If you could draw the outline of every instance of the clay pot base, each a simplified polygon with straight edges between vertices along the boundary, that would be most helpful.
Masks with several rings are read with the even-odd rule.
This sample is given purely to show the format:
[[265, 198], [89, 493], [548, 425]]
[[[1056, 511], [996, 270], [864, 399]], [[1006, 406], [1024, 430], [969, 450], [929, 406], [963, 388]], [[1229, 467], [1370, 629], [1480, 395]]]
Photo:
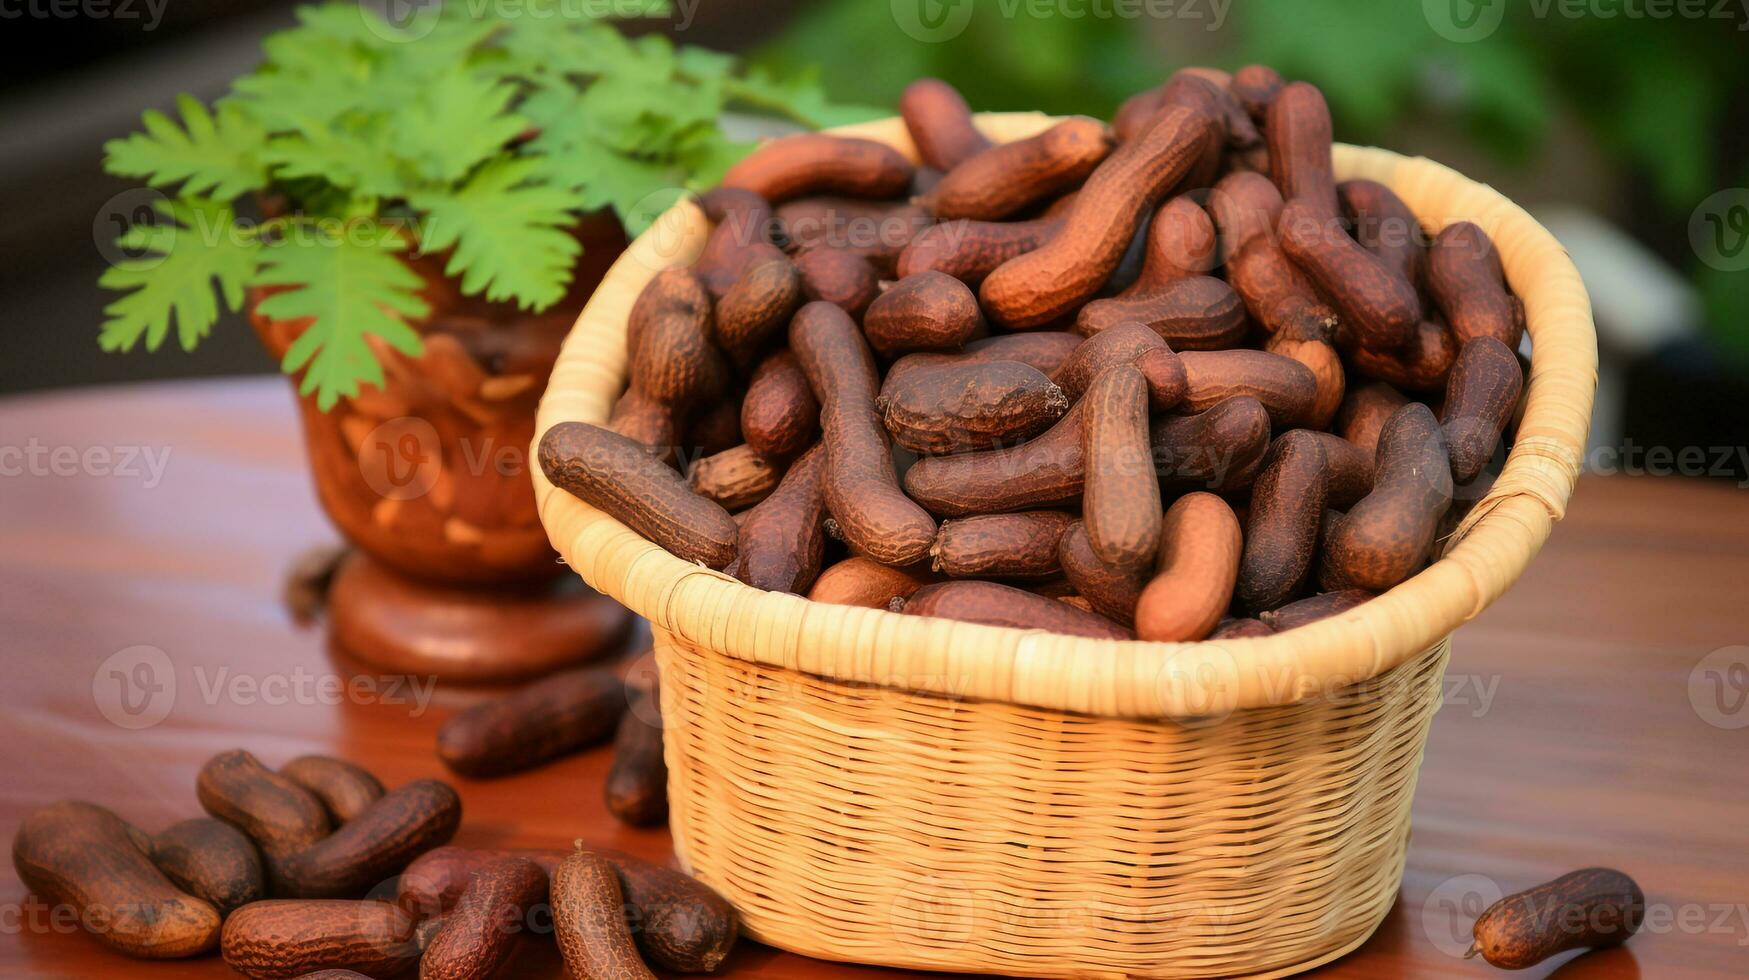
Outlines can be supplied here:
[[423, 583], [402, 576], [356, 550], [341, 563], [326, 599], [331, 643], [346, 657], [374, 669], [391, 673], [433, 677], [453, 683], [492, 684], [528, 679], [619, 651], [635, 618], [621, 605], [584, 587], [569, 575], [550, 585], [518, 590], [466, 589]]

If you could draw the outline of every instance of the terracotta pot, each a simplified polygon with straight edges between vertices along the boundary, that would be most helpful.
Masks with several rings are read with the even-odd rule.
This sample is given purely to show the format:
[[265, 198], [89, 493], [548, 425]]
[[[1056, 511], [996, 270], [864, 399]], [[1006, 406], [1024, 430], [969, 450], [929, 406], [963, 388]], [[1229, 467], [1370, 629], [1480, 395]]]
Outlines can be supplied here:
[[[415, 326], [425, 338], [423, 355], [413, 359], [372, 341], [387, 381], [320, 411], [312, 395], [298, 398], [314, 482], [324, 509], [351, 543], [377, 560], [414, 579], [443, 584], [515, 584], [554, 578], [561, 570], [536, 513], [526, 451], [533, 437], [534, 413], [563, 338], [606, 269], [626, 246], [623, 230], [610, 216], [587, 218], [575, 231], [584, 246], [568, 296], [539, 315], [461, 295], [458, 284], [441, 273], [445, 256], [418, 256], [407, 261], [424, 278], [432, 315]], [[271, 320], [258, 314], [259, 301], [276, 290], [258, 290], [251, 296], [250, 319], [264, 345], [279, 358], [308, 324], [307, 320]]]

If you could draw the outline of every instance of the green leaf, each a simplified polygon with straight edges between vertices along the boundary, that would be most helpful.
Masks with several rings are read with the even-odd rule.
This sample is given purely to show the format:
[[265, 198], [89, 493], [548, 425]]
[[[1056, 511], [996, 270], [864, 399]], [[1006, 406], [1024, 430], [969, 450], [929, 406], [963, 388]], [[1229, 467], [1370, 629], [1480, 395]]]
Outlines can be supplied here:
[[488, 300], [513, 300], [525, 309], [545, 309], [563, 297], [580, 245], [567, 229], [575, 220], [573, 210], [583, 205], [577, 193], [539, 180], [542, 162], [537, 158], [500, 158], [485, 165], [460, 187], [416, 194], [409, 201], [426, 213], [420, 231], [422, 247], [430, 253], [454, 248], [444, 272], [461, 276], [464, 294], [484, 294]]
[[284, 237], [265, 248], [260, 284], [298, 287], [266, 297], [257, 308], [262, 315], [280, 319], [312, 318], [310, 324], [288, 349], [280, 366], [289, 375], [304, 370], [300, 392], [316, 394], [318, 407], [327, 411], [341, 396], [355, 396], [361, 383], [382, 385], [383, 372], [368, 341], [372, 336], [410, 357], [421, 350], [419, 335], [405, 322], [427, 316], [430, 307], [418, 294], [423, 282], [398, 256], [408, 245], [398, 230], [368, 219], [349, 224], [337, 235], [314, 228], [294, 225]]
[[763, 68], [755, 67], [748, 70], [744, 78], [726, 80], [726, 89], [729, 99], [759, 109], [780, 114], [801, 124], [816, 128], [828, 128], [892, 115], [892, 111], [867, 106], [830, 104], [820, 83], [818, 68], [811, 68], [785, 79], [779, 79]]
[[528, 125], [525, 120], [507, 110], [517, 93], [515, 85], [505, 82], [489, 82], [470, 73], [454, 71], [438, 76], [426, 90], [425, 97], [413, 103], [393, 119], [390, 143], [397, 157], [409, 161], [421, 178], [446, 185], [461, 180], [476, 166], [498, 153]]
[[215, 116], [194, 97], [184, 94], [176, 99], [184, 125], [153, 109], [142, 114], [145, 131], [105, 143], [105, 170], [114, 175], [144, 179], [150, 186], [167, 187], [182, 183], [181, 193], [191, 196], [208, 195], [225, 201], [268, 185], [266, 169], [259, 157], [264, 131], [234, 106], [221, 106]]
[[98, 344], [106, 351], [129, 351], [143, 339], [147, 350], [159, 349], [174, 324], [182, 349], [191, 350], [207, 335], [219, 315], [219, 300], [233, 313], [241, 308], [247, 286], [258, 270], [260, 245], [252, 234], [236, 226], [231, 208], [226, 203], [200, 198], [183, 198], [158, 202], [153, 207], [166, 220], [132, 226], [117, 241], [123, 249], [141, 256], [119, 262], [103, 273], [98, 283], [104, 288], [130, 291], [107, 306]]

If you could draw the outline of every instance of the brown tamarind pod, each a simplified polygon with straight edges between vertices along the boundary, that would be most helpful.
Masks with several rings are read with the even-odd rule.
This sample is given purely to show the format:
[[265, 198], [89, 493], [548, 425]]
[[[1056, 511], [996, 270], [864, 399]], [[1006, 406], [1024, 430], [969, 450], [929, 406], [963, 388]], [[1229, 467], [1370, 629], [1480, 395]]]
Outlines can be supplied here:
[[883, 383], [882, 394], [885, 394], [912, 372], [946, 366], [984, 365], [1000, 361], [1013, 361], [1028, 365], [1048, 376], [1054, 376], [1085, 340], [1077, 335], [1060, 331], [1035, 331], [1026, 333], [1008, 334], [971, 341], [962, 351], [951, 353], [919, 353], [907, 355], [899, 359], [889, 368]]
[[1258, 618], [1277, 632], [1282, 632], [1337, 615], [1357, 607], [1372, 598], [1376, 597], [1376, 593], [1358, 589], [1351, 589], [1324, 593], [1298, 600], [1260, 614]]
[[666, 824], [669, 810], [666, 792], [667, 772], [664, 760], [662, 730], [653, 693], [639, 694], [630, 709], [621, 717], [613, 745], [613, 762], [605, 782], [604, 799], [607, 810], [619, 820], [631, 826], [646, 828]]
[[774, 338], [779, 337], [789, 318], [802, 302], [802, 278], [788, 259], [778, 258], [758, 262], [747, 269], [744, 274], [723, 296], [716, 306], [713, 339], [718, 346], [742, 362], [748, 361]]
[[728, 386], [731, 374], [722, 353], [709, 339], [710, 316], [708, 312], [702, 316], [668, 313], [651, 319], [639, 334], [638, 345], [632, 352], [629, 369], [630, 385], [655, 400], [683, 411], [721, 397]]
[[942, 272], [926, 271], [902, 279], [890, 286], [870, 304], [863, 318], [863, 331], [871, 347], [885, 358], [918, 351], [957, 351], [984, 329], [985, 325], [976, 296], [964, 283]]
[[712, 401], [696, 405], [686, 416], [682, 424], [686, 434], [688, 454], [695, 458], [712, 456], [732, 449], [744, 442], [740, 429], [740, 407], [745, 398], [745, 389], [736, 387]]
[[1103, 122], [1077, 115], [1061, 121], [1033, 136], [993, 146], [950, 169], [922, 203], [940, 219], [999, 220], [1079, 185], [1111, 151], [1112, 143], [1109, 131]]
[[443, 916], [440, 927], [426, 945], [420, 960], [419, 980], [484, 980], [501, 975], [530, 933], [529, 914], [548, 901], [549, 875], [539, 864], [522, 857], [504, 857], [473, 873], [453, 910]]
[[893, 599], [906, 599], [924, 585], [937, 580], [937, 576], [916, 566], [901, 569], [885, 565], [867, 558], [853, 556], [824, 569], [815, 581], [807, 596], [811, 601], [883, 609], [889, 608]]
[[1195, 276], [1171, 281], [1153, 289], [1091, 302], [1082, 307], [1075, 320], [1076, 333], [1092, 336], [1119, 323], [1138, 322], [1146, 324], [1177, 350], [1223, 350], [1240, 343], [1246, 332], [1245, 308], [1240, 297], [1227, 282], [1208, 276]]
[[1507, 291], [1499, 254], [1487, 234], [1472, 222], [1458, 222], [1444, 228], [1435, 238], [1427, 253], [1427, 286], [1437, 305], [1444, 314], [1459, 345], [1481, 336], [1492, 337], [1516, 352], [1523, 331], [1524, 317], [1522, 304]]
[[945, 518], [1055, 507], [1074, 503], [1082, 494], [1085, 478], [1081, 411], [1078, 403], [1044, 433], [1016, 447], [963, 454], [925, 457], [916, 461], [904, 475], [906, 494], [929, 511]]
[[139, 846], [143, 835], [105, 807], [66, 799], [32, 811], [20, 824], [12, 844], [12, 862], [22, 884], [56, 911], [70, 910], [75, 920], [103, 944], [128, 956], [152, 959], [181, 958], [210, 951], [219, 940], [221, 913], [208, 902], [179, 891]]
[[1284, 330], [1271, 336], [1264, 347], [1267, 352], [1291, 358], [1306, 367], [1312, 374], [1315, 386], [1315, 395], [1303, 422], [1307, 428], [1321, 430], [1327, 428], [1339, 409], [1346, 390], [1346, 376], [1341, 358], [1335, 347], [1327, 340], [1317, 336], [1308, 337], [1291, 330]]
[[1323, 450], [1329, 474], [1326, 506], [1338, 510], [1345, 510], [1372, 490], [1373, 454], [1333, 433], [1306, 429], [1292, 431], [1305, 433], [1301, 438], [1309, 438], [1317, 442]]
[[678, 473], [651, 457], [639, 444], [606, 429], [584, 423], [562, 422], [549, 429], [540, 440], [538, 455], [543, 472], [554, 485], [602, 511], [682, 559], [720, 569], [734, 558], [736, 527], [725, 508], [697, 493]]
[[194, 818], [179, 822], [151, 837], [149, 855], [153, 864], [181, 890], [214, 906], [221, 918], [237, 908], [266, 896], [264, 867], [255, 844], [235, 826], [214, 818]]
[[1222, 177], [1209, 194], [1206, 207], [1218, 234], [1217, 262], [1227, 264], [1236, 253], [1257, 239], [1273, 241], [1284, 201], [1280, 192], [1266, 176], [1249, 172], [1235, 172]]
[[883, 424], [896, 443], [919, 454], [934, 455], [985, 450], [1027, 439], [1050, 427], [1067, 412], [1071, 404], [1058, 385], [1032, 366], [1013, 361], [997, 361], [984, 364], [957, 364], [906, 373], [897, 383], [886, 385], [875, 403]]
[[1036, 328], [1061, 318], [1095, 294], [1118, 266], [1141, 220], [1189, 170], [1203, 146], [1211, 123], [1191, 110], [1175, 107], [1162, 112], [1137, 139], [1122, 144], [1093, 171], [1069, 208], [1062, 229], [1040, 248], [1006, 261], [984, 280], [979, 294], [987, 316], [1010, 329]]
[[766, 498], [776, 487], [782, 475], [782, 467], [763, 456], [746, 443], [724, 451], [700, 458], [693, 463], [688, 472], [688, 483], [698, 494], [717, 503], [730, 512], [737, 512], [753, 505]]
[[[1145, 353], [1158, 350], [1170, 353], [1170, 347], [1151, 329], [1144, 324], [1132, 322], [1117, 325], [1090, 336], [1075, 349], [1052, 376], [1071, 402], [1079, 400], [1100, 373], [1113, 365], [1134, 363]], [[1174, 385], [1168, 379], [1167, 390], [1150, 392], [1155, 408], [1171, 408], [1183, 395], [1183, 384]], [[1166, 398], [1173, 395], [1172, 387], [1177, 387], [1176, 398], [1170, 403], [1163, 404]], [[1182, 376], [1182, 366], [1178, 364], [1178, 374]], [[1156, 372], [1170, 369], [1159, 367]]]
[[1287, 432], [1274, 442], [1253, 487], [1245, 525], [1244, 544], [1235, 591], [1241, 605], [1255, 613], [1285, 604], [1308, 578], [1314, 561], [1320, 523], [1328, 493], [1329, 468], [1322, 444], [1310, 431], [1298, 429]]
[[1450, 448], [1453, 479], [1459, 483], [1466, 483], [1476, 478], [1492, 457], [1519, 398], [1523, 385], [1523, 376], [1515, 353], [1493, 337], [1481, 336], [1466, 342], [1450, 372], [1440, 419]]
[[1640, 886], [1626, 874], [1609, 868], [1589, 868], [1569, 873], [1544, 884], [1501, 899], [1483, 912], [1473, 925], [1474, 942], [1466, 957], [1480, 955], [1491, 965], [1504, 969], [1525, 969], [1559, 953], [1578, 948], [1600, 948], [1620, 945], [1640, 929], [1646, 915], [1646, 902]]
[[773, 214], [789, 252], [818, 247], [836, 248], [864, 256], [886, 273], [891, 273], [897, 258], [917, 234], [935, 223], [934, 217], [919, 205], [907, 202], [875, 201], [837, 196], [819, 196], [793, 200], [778, 206]]
[[1237, 349], [1217, 351], [1186, 351], [1178, 354], [1187, 377], [1187, 391], [1183, 404], [1191, 412], [1202, 411], [1231, 397], [1250, 396], [1261, 402], [1277, 427], [1299, 427], [1309, 419], [1318, 396], [1317, 381], [1311, 370], [1294, 359], [1265, 351]]
[[1219, 260], [1225, 265], [1228, 282], [1242, 299], [1250, 315], [1271, 335], [1283, 332], [1326, 339], [1336, 325], [1336, 312], [1322, 301], [1311, 282], [1283, 253], [1274, 233], [1284, 203], [1274, 185], [1260, 174], [1240, 172], [1224, 176], [1209, 196], [1208, 209], [1220, 234]]
[[1375, 462], [1373, 490], [1334, 524], [1323, 547], [1319, 577], [1321, 587], [1327, 591], [1356, 588], [1382, 592], [1407, 579], [1425, 563], [1439, 522], [1452, 501], [1452, 480], [1446, 439], [1430, 408], [1413, 401], [1397, 410], [1381, 430]]
[[1335, 431], [1345, 439], [1364, 450], [1369, 458], [1376, 456], [1379, 435], [1385, 423], [1396, 411], [1410, 400], [1388, 383], [1374, 381], [1349, 390], [1335, 421]]
[[656, 321], [672, 316], [708, 325], [712, 314], [711, 297], [702, 280], [691, 268], [670, 267], [660, 271], [649, 281], [636, 299], [628, 316], [626, 337], [628, 358], [635, 358], [642, 339]]
[[1403, 279], [1418, 288], [1423, 288], [1427, 260], [1425, 232], [1414, 214], [1394, 192], [1377, 181], [1356, 179], [1342, 182], [1337, 188], [1339, 200], [1347, 217], [1353, 223], [1355, 240], [1377, 256]]
[[[783, 256], [772, 238], [774, 216], [770, 202], [749, 190], [720, 186], [701, 194], [697, 203], [714, 226], [691, 270], [712, 298], [722, 298], [751, 264]], [[657, 278], [669, 273], [665, 269]]]
[[825, 545], [823, 526], [826, 515], [824, 484], [826, 450], [819, 444], [803, 453], [787, 471], [773, 492], [742, 517], [737, 538], [737, 559], [725, 570], [746, 584], [769, 591], [805, 594], [820, 571]]
[[1107, 564], [1122, 568], [1144, 567], [1152, 562], [1158, 542], [1162, 509], [1158, 474], [1154, 468], [1150, 445], [1148, 389], [1144, 377], [1133, 365], [1117, 364], [1106, 369], [1092, 382], [1082, 402], [1083, 453], [1086, 471], [1082, 516], [1094, 553]]
[[391, 977], [412, 967], [420, 957], [414, 918], [400, 907], [390, 902], [325, 899], [257, 901], [237, 910], [224, 923], [220, 944], [224, 964], [245, 976], [265, 980], [296, 977], [323, 969], [351, 969], [372, 977]]
[[991, 141], [975, 128], [970, 109], [963, 97], [953, 86], [937, 78], [920, 78], [907, 85], [899, 100], [899, 112], [922, 160], [927, 165], [944, 173], [992, 146]]
[[932, 270], [943, 272], [975, 288], [993, 271], [1006, 261], [1042, 247], [1063, 225], [1063, 219], [1059, 216], [1017, 221], [989, 222], [962, 219], [942, 222], [919, 231], [898, 255], [896, 271], [901, 278]]
[[283, 865], [290, 856], [327, 837], [332, 827], [326, 808], [316, 796], [284, 776], [266, 768], [251, 754], [240, 749], [217, 754], [204, 764], [197, 777], [196, 792], [202, 807], [212, 816], [237, 826], [261, 848], [271, 892], [284, 885]]
[[1133, 626], [1135, 607], [1142, 590], [1154, 572], [1151, 565], [1123, 568], [1106, 563], [1094, 553], [1083, 522], [1075, 522], [1064, 532], [1058, 546], [1058, 562], [1067, 580], [1077, 594], [1086, 599], [1092, 610], [1124, 626]]
[[461, 823], [461, 800], [452, 787], [436, 779], [419, 779], [390, 791], [327, 837], [287, 857], [281, 865], [286, 895], [296, 898], [356, 897], [401, 871], [416, 855], [448, 842]]
[[1225, 400], [1196, 415], [1164, 417], [1151, 424], [1150, 444], [1155, 466], [1167, 491], [1202, 490], [1230, 494], [1248, 487], [1254, 479], [1269, 446], [1271, 423], [1267, 409], [1256, 398], [1241, 396]]
[[1405, 343], [1395, 351], [1379, 351], [1349, 337], [1345, 331], [1338, 330], [1338, 337], [1350, 364], [1358, 374], [1387, 382], [1400, 388], [1421, 392], [1438, 391], [1444, 387], [1458, 352], [1458, 345], [1450, 330], [1438, 322], [1424, 320], [1417, 324]]
[[1209, 120], [1210, 126], [1197, 162], [1180, 186], [1188, 189], [1207, 188], [1212, 182], [1226, 147], [1243, 150], [1260, 145], [1261, 137], [1254, 122], [1230, 90], [1231, 76], [1219, 70], [1193, 67], [1179, 70], [1163, 85], [1132, 97], [1123, 103], [1114, 117], [1113, 128], [1120, 142], [1131, 140], [1161, 113], [1173, 107], [1186, 108]]
[[1139, 597], [1135, 615], [1136, 635], [1141, 640], [1170, 642], [1202, 640], [1212, 631], [1230, 605], [1240, 562], [1242, 535], [1237, 517], [1224, 500], [1210, 493], [1194, 492], [1179, 498], [1164, 514], [1156, 572]]
[[1255, 124], [1262, 125], [1266, 119], [1268, 108], [1285, 85], [1285, 81], [1276, 69], [1260, 64], [1252, 64], [1241, 67], [1234, 72], [1229, 87]]
[[747, 189], [775, 205], [791, 199], [814, 194], [840, 194], [852, 197], [878, 199], [897, 197], [907, 191], [913, 178], [913, 165], [895, 149], [879, 141], [814, 133], [807, 133], [770, 139], [727, 170], [721, 181], [722, 187]]
[[1393, 351], [1403, 346], [1422, 319], [1422, 307], [1414, 286], [1347, 235], [1334, 211], [1325, 214], [1307, 199], [1290, 197], [1283, 206], [1277, 230], [1282, 250], [1338, 308], [1343, 329], [1360, 345], [1375, 351]]
[[1174, 408], [1182, 402], [1188, 390], [1188, 378], [1181, 359], [1168, 348], [1163, 347], [1144, 351], [1131, 362], [1142, 374], [1149, 388], [1151, 406], [1159, 411]]
[[1211, 640], [1233, 639], [1263, 637], [1273, 635], [1276, 631], [1260, 620], [1251, 618], [1230, 618], [1222, 621], [1210, 632], [1206, 639]]
[[1144, 262], [1138, 278], [1129, 290], [1139, 291], [1189, 277], [1206, 274], [1215, 266], [1218, 240], [1215, 227], [1207, 212], [1186, 194], [1169, 200], [1157, 210], [1149, 226]]
[[307, 755], [295, 758], [281, 767], [280, 774], [308, 790], [322, 802], [336, 826], [348, 823], [385, 794], [385, 789], [379, 780], [367, 770], [346, 760], [320, 755]]
[[1041, 630], [1068, 635], [1107, 639], [1131, 639], [1130, 631], [1102, 616], [1053, 599], [1001, 584], [973, 579], [925, 585], [903, 602], [900, 611], [907, 615], [926, 616], [994, 626]]
[[893, 565], [908, 565], [925, 557], [937, 531], [933, 518], [899, 489], [886, 433], [877, 422], [875, 403], [878, 378], [872, 354], [853, 320], [842, 310], [825, 302], [807, 303], [790, 322], [790, 345], [822, 406], [821, 429], [827, 455], [825, 482], [826, 505], [850, 544], [863, 554]]
[[551, 892], [554, 926], [560, 950], [570, 976], [579, 980], [606, 978], [613, 980], [656, 980], [641, 959], [627, 921], [625, 899], [616, 871], [604, 857], [584, 849], [578, 841], [576, 850], [565, 858], [551, 874]]
[[664, 463], [672, 463], [677, 454], [679, 436], [675, 409], [635, 388], [628, 388], [616, 402], [610, 414], [608, 429], [640, 445], [646, 452]]
[[818, 430], [819, 406], [793, 352], [785, 348], [766, 357], [755, 369], [749, 381], [747, 394], [740, 406], [740, 427], [748, 445], [768, 459], [791, 459], [815, 441]]
[[439, 730], [436, 755], [449, 769], [472, 778], [490, 778], [530, 769], [603, 740], [612, 732], [626, 706], [625, 686], [613, 672], [598, 667], [560, 671], [507, 695], [475, 705], [449, 718]]
[[1268, 147], [1272, 179], [1284, 200], [1301, 199], [1317, 218], [1334, 219], [1339, 213], [1332, 159], [1333, 129], [1328, 105], [1317, 87], [1307, 82], [1292, 82], [1281, 87], [1269, 102], [1264, 130]]
[[1002, 514], [979, 515], [943, 522], [931, 550], [932, 570], [954, 578], [988, 578], [1038, 580], [1055, 578], [1062, 572], [1057, 558], [1059, 542], [1064, 532], [1076, 519], [1063, 511], [1045, 510]]
[[800, 277], [804, 297], [811, 301], [822, 301], [838, 306], [854, 318], [860, 319], [875, 299], [880, 295], [878, 271], [868, 259], [853, 252], [831, 248], [818, 247], [800, 251], [792, 261]]

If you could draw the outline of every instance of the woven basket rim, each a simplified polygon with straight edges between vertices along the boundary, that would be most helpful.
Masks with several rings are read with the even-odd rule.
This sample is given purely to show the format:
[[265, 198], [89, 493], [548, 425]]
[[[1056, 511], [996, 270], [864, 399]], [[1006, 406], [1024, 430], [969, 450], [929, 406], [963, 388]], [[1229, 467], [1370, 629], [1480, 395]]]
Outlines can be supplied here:
[[[1391, 591], [1339, 616], [1268, 637], [1180, 643], [1098, 640], [810, 602], [798, 596], [758, 591], [720, 572], [682, 561], [560, 489], [531, 467], [540, 517], [556, 550], [590, 585], [622, 602], [663, 630], [739, 659], [792, 669], [837, 681], [1112, 717], [1220, 717], [1234, 710], [1292, 703], [1370, 678], [1407, 660], [1477, 615], [1517, 579], [1564, 513], [1582, 465], [1596, 381], [1597, 349], [1588, 295], [1565, 249], [1525, 211], [1497, 192], [1433, 161], [1374, 148], [1336, 144], [1333, 161], [1339, 179], [1371, 178], [1396, 190], [1431, 233], [1457, 220], [1473, 221], [1493, 238], [1514, 293], [1523, 301], [1534, 350], [1523, 417], [1502, 474], [1449, 538], [1442, 557]], [[538, 410], [535, 440], [560, 421], [604, 422], [625, 381], [625, 318], [642, 287], [662, 268], [693, 261], [711, 226], [694, 203], [685, 199], [658, 217], [612, 266], [568, 335]], [[1025, 138], [1056, 121], [1042, 113], [988, 113], [977, 116], [978, 126], [997, 141]], [[897, 117], [829, 131], [884, 141], [916, 160], [916, 151]]]

